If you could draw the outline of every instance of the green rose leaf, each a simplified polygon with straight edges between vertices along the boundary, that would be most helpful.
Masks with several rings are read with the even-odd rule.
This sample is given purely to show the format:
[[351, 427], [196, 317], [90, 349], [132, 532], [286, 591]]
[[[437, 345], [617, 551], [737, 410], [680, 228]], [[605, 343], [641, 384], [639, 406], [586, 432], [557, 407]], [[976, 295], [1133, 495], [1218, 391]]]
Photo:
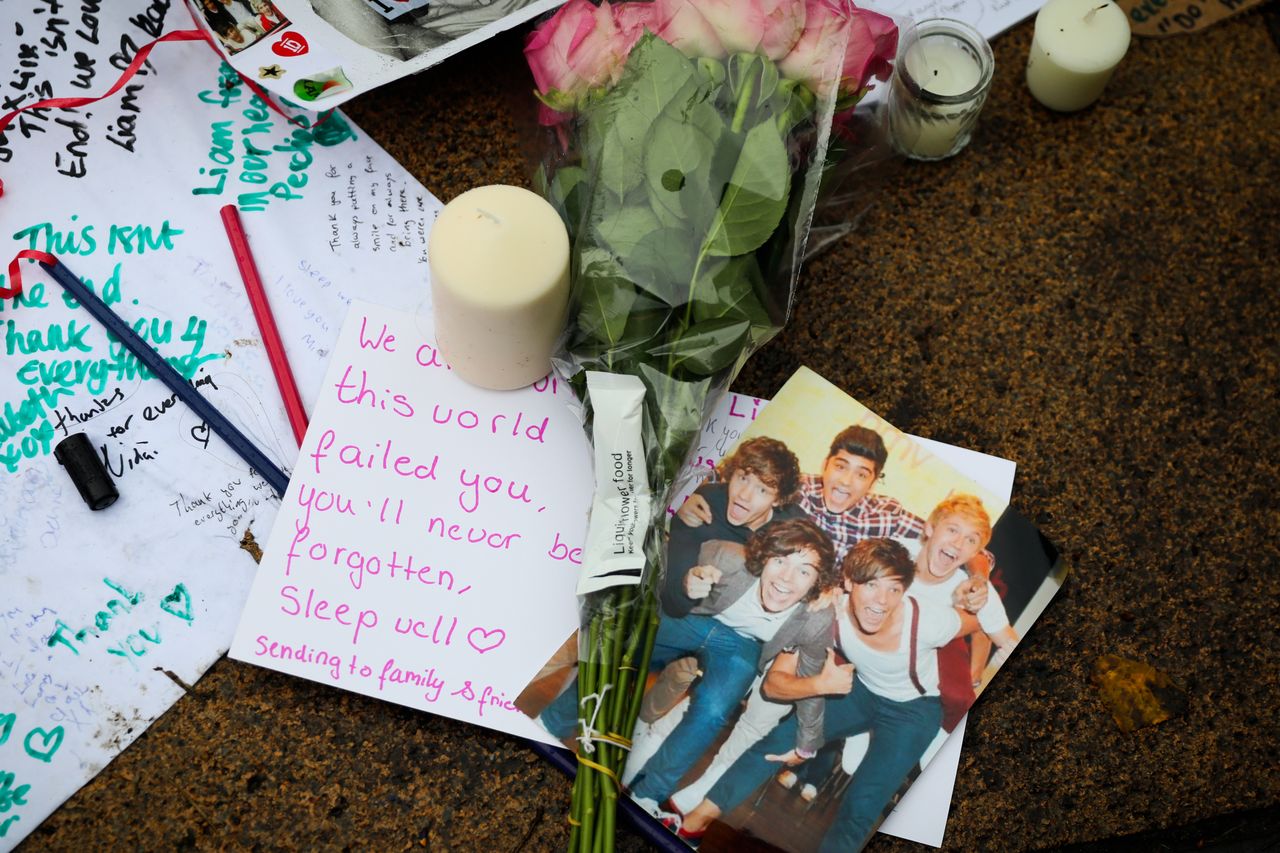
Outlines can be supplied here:
[[697, 247], [685, 229], [665, 227], [650, 232], [637, 241], [631, 252], [619, 259], [626, 276], [638, 286], [666, 305], [679, 306], [685, 303], [695, 263], [694, 251]]
[[595, 233], [603, 244], [619, 257], [626, 257], [632, 254], [637, 243], [649, 233], [661, 227], [661, 223], [647, 204], [637, 204], [618, 207], [605, 206], [605, 212], [594, 226]]
[[625, 334], [627, 345], [636, 348], [638, 356], [647, 357], [654, 341], [663, 330], [674, 314], [672, 307], [643, 291], [638, 291], [628, 316]]
[[[655, 121], [644, 155], [644, 173], [654, 210], [665, 223], [674, 225], [683, 222], [704, 223], [709, 221], [720, 195], [720, 186], [714, 185], [713, 161], [725, 128], [724, 122], [715, 108], [703, 99], [690, 103], [676, 98]], [[720, 175], [720, 184], [724, 181], [726, 175]]]
[[[643, 145], [643, 136], [632, 136], [630, 131], [604, 118], [599, 118], [600, 113], [593, 113], [588, 119], [585, 147], [590, 161], [594, 163], [598, 176], [598, 185], [608, 189], [620, 199], [641, 182], [642, 172], [639, 158]], [[607, 199], [598, 199], [607, 204]]]
[[638, 135], [642, 140], [648, 128], [669, 103], [695, 75], [695, 69], [691, 61], [669, 44], [651, 33], [646, 32], [636, 44], [629, 55], [619, 82], [609, 95], [620, 99], [615, 106], [615, 119], [636, 125], [642, 130]]
[[696, 375], [709, 376], [732, 365], [745, 351], [745, 345], [751, 330], [751, 322], [745, 318], [723, 317], [694, 324], [675, 340], [653, 349], [652, 353], [655, 357], [667, 359], [675, 369], [682, 369]]
[[756, 294], [765, 290], [764, 277], [754, 256], [749, 254], [727, 259], [716, 259], [707, 270], [707, 263], [694, 288], [693, 318], [695, 322], [724, 318], [747, 319], [753, 327], [772, 325], [769, 316]]
[[[570, 229], [576, 228], [582, 212], [582, 197], [585, 186], [586, 170], [577, 166], [566, 166], [556, 170], [550, 182], [541, 191], [557, 211]], [[543, 182], [545, 182], [545, 174], [541, 172]]]
[[790, 172], [786, 148], [775, 124], [770, 121], [754, 126], [747, 134], [727, 188], [715, 215], [705, 248], [708, 255], [729, 257], [753, 251], [768, 241], [787, 208]]
[[601, 182], [621, 198], [640, 182], [645, 141], [656, 119], [696, 74], [693, 64], [677, 50], [651, 33], [646, 33], [632, 49], [618, 84], [590, 108], [586, 115], [587, 141], [585, 145], [591, 162], [597, 164]]
[[625, 276], [612, 255], [602, 247], [590, 247], [581, 251], [578, 261], [577, 288], [575, 294], [578, 306], [577, 322], [579, 330], [584, 336], [615, 345], [622, 339], [637, 293]]

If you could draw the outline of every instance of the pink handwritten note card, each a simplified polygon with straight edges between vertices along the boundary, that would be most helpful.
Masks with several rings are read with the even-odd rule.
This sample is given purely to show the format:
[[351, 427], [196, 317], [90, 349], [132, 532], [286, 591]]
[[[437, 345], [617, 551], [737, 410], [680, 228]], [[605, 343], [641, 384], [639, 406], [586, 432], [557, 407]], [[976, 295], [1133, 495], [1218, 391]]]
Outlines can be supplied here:
[[512, 700], [578, 624], [574, 591], [591, 492], [591, 456], [582, 429], [566, 405], [571, 390], [550, 378], [517, 392], [492, 392], [470, 386], [452, 374], [435, 347], [430, 318], [356, 301], [351, 308], [230, 651], [233, 658], [367, 695], [546, 742], [547, 734], [514, 708]]

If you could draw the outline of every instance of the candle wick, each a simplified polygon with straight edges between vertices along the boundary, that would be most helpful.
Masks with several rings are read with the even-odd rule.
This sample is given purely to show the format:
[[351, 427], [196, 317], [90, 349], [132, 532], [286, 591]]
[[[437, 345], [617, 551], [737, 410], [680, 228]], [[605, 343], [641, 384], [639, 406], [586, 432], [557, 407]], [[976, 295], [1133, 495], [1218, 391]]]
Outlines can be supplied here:
[[502, 224], [501, 220], [496, 216], [490, 212], [482, 208], [476, 208], [477, 213], [493, 222], [494, 224], [498, 225]]
[[1103, 4], [1090, 9], [1084, 17], [1085, 22], [1087, 23], [1091, 22], [1095, 14], [1099, 11], [1106, 8], [1108, 4]]

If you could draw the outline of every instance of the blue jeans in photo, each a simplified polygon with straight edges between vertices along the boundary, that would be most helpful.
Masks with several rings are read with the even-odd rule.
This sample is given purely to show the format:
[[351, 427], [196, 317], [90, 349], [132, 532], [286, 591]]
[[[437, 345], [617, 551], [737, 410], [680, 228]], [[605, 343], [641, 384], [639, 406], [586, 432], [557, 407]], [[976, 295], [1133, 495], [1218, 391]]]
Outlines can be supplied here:
[[[761, 645], [759, 641], [741, 635], [709, 616], [697, 614], [675, 619], [662, 614], [650, 660], [650, 671], [659, 671], [673, 660], [695, 655], [703, 674], [692, 690], [689, 708], [684, 717], [640, 772], [631, 788], [633, 797], [652, 799], [660, 803], [672, 794], [681, 777], [711, 745], [746, 694], [757, 672]], [[540, 719], [549, 732], [560, 738], [573, 736], [579, 716], [590, 719], [590, 712], [579, 713], [576, 680], [543, 711]]]
[[[871, 734], [869, 749], [852, 777], [836, 816], [819, 849], [826, 853], [859, 850], [876, 825], [882, 811], [922, 755], [941, 726], [941, 703], [937, 696], [927, 696], [900, 703], [874, 694], [857, 678], [852, 691], [844, 696], [826, 699], [824, 715], [824, 738], [828, 743], [870, 730]], [[706, 796], [726, 815], [782, 766], [765, 760], [765, 755], [787, 753], [796, 743], [796, 718], [792, 714], [732, 766]]]

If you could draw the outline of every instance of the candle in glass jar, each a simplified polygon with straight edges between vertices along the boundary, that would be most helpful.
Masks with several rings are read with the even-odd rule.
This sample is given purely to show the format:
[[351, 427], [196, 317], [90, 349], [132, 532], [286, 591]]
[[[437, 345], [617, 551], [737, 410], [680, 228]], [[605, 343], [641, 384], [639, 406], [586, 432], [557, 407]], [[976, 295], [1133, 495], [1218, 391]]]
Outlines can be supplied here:
[[890, 116], [894, 142], [901, 152], [914, 159], [933, 160], [951, 156], [967, 144], [987, 95], [993, 71], [993, 59], [989, 46], [979, 33], [961, 22], [944, 19], [931, 19], [920, 23], [905, 49], [896, 69], [892, 86]]
[[1130, 29], [1126, 14], [1112, 0], [1050, 0], [1037, 15], [1026, 71], [1027, 84], [1033, 96], [1047, 108], [1064, 112], [1076, 111], [1088, 106], [1099, 97], [1129, 47]]
[[549, 373], [552, 349], [565, 324], [569, 282], [569, 240], [559, 213], [540, 196], [516, 186], [492, 185], [472, 189], [456, 197], [442, 209], [431, 230], [428, 247], [436, 338], [442, 355], [457, 374], [470, 383], [495, 390], [510, 390], [528, 385]]

